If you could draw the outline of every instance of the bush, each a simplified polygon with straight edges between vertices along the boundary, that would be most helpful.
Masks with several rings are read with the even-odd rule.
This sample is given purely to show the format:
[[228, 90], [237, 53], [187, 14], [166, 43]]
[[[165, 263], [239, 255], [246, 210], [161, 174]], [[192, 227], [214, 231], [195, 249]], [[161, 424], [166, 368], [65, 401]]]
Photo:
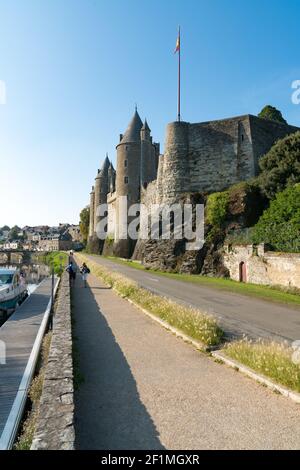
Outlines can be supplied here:
[[219, 192], [208, 195], [206, 210], [206, 222], [211, 225], [218, 227], [221, 227], [226, 219], [227, 212], [229, 201], [229, 194], [228, 191]]
[[264, 157], [262, 157], [259, 164], [262, 171], [259, 177], [259, 182], [262, 189], [269, 199], [273, 199], [276, 195], [277, 192], [281, 192], [287, 187], [292, 186], [300, 181], [300, 131], [299, 131], [284, 138], [278, 141]]
[[276, 121], [278, 122], [287, 124], [286, 120], [283, 117], [281, 111], [270, 105], [266, 105], [258, 115], [259, 118]]
[[275, 200], [271, 202], [270, 206], [263, 214], [254, 228], [251, 236], [254, 243], [268, 243], [275, 251], [300, 252], [300, 183], [292, 187], [288, 188], [282, 192], [278, 194]]
[[45, 255], [44, 261], [50, 268], [54, 268], [54, 271], [56, 275], [61, 276], [61, 275], [64, 270], [64, 269], [68, 262], [68, 257], [67, 253], [63, 252], [52, 252]]

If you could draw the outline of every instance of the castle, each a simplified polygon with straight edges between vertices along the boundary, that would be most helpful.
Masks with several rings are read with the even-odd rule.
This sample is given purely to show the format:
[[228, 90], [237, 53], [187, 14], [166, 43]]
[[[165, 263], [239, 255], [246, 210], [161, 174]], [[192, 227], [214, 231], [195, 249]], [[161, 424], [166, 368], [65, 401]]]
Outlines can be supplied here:
[[[97, 226], [105, 214], [109, 217], [106, 229], [108, 239], [113, 241], [113, 251], [115, 255], [128, 258], [132, 256], [135, 244], [133, 240], [122, 240], [119, 235], [120, 229], [119, 225], [121, 207], [119, 203], [121, 195], [125, 197], [129, 205], [141, 202], [147, 205], [153, 204], [176, 203], [182, 195], [189, 193], [208, 193], [221, 191], [236, 183], [250, 179], [258, 174], [260, 157], [269, 151], [273, 144], [279, 139], [300, 129], [283, 123], [267, 120], [251, 115], [246, 115], [225, 119], [200, 123], [176, 122], [167, 125], [164, 155], [160, 155], [160, 147], [158, 143], [153, 142], [147, 120], [143, 123], [136, 109], [133, 117], [124, 135], [120, 134], [120, 140], [117, 146], [117, 166], [115, 170], [107, 155], [102, 168], [98, 171], [90, 197], [90, 217], [89, 238], [91, 245], [97, 238]], [[96, 211], [100, 204], [106, 204], [107, 214]], [[96, 247], [96, 251], [100, 251], [104, 248], [102, 243]], [[131, 220], [127, 215], [125, 224], [129, 224]]]

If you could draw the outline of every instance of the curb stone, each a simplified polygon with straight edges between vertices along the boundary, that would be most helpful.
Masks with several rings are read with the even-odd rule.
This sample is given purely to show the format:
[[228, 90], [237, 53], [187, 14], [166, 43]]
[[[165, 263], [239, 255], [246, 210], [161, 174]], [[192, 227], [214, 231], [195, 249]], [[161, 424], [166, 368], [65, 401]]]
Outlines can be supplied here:
[[264, 385], [271, 390], [279, 393], [285, 397], [290, 399], [299, 404], [300, 404], [300, 393], [291, 390], [283, 386], [278, 384], [265, 376], [258, 373], [241, 363], [235, 360], [230, 358], [220, 351], [212, 351], [211, 353], [212, 357], [216, 358], [224, 363], [228, 366], [237, 370], [243, 374]]
[[124, 297], [129, 303], [133, 305], [157, 323], [164, 327], [166, 329], [173, 333], [176, 337], [178, 337], [182, 339], [186, 342], [193, 345], [195, 348], [203, 352], [209, 352], [211, 351], [211, 347], [186, 335], [182, 332], [169, 324], [158, 317], [152, 314], [148, 311], [130, 299], [125, 297]]

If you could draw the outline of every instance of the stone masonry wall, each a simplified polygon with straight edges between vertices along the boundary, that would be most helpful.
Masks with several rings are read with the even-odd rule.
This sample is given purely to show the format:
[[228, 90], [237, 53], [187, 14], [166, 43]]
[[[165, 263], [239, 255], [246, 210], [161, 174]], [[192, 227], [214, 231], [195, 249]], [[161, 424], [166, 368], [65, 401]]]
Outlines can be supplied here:
[[271, 285], [279, 285], [287, 287], [295, 287], [300, 289], [300, 254], [286, 253], [280, 253], [265, 251], [262, 244], [256, 249], [251, 245], [246, 246], [241, 246], [225, 247], [224, 262], [225, 267], [229, 270], [230, 276], [233, 280], [240, 281], [240, 263], [245, 262], [247, 282], [256, 284]]
[[299, 131], [299, 128], [274, 121], [265, 120], [251, 115], [250, 118], [250, 125], [253, 144], [254, 162], [256, 175], [259, 167], [258, 162], [260, 157], [269, 151], [269, 150], [277, 140], [284, 138], [287, 135]]
[[74, 401], [72, 347], [71, 311], [70, 296], [69, 274], [65, 272], [62, 277], [58, 294], [57, 306], [53, 323], [53, 332], [49, 356], [44, 379], [43, 390], [39, 407], [39, 414], [31, 450], [74, 450], [75, 437], [74, 424]]
[[250, 115], [245, 115], [232, 118], [194, 124], [183, 122], [170, 123], [167, 128], [164, 159], [162, 172], [163, 176], [163, 202], [174, 201], [183, 193], [204, 192], [214, 192], [221, 191], [236, 183], [252, 178], [258, 174], [258, 159], [267, 152], [277, 140], [300, 129], [293, 126], [266, 120]]

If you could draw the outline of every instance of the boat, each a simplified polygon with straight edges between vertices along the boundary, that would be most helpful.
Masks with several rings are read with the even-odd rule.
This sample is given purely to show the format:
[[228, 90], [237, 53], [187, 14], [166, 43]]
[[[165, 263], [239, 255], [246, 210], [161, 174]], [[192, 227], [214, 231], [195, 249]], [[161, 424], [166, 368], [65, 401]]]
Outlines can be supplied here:
[[19, 269], [15, 269], [0, 268], [0, 313], [8, 314], [13, 312], [19, 304], [20, 305], [28, 296], [28, 292], [26, 282], [24, 277], [21, 273]]

